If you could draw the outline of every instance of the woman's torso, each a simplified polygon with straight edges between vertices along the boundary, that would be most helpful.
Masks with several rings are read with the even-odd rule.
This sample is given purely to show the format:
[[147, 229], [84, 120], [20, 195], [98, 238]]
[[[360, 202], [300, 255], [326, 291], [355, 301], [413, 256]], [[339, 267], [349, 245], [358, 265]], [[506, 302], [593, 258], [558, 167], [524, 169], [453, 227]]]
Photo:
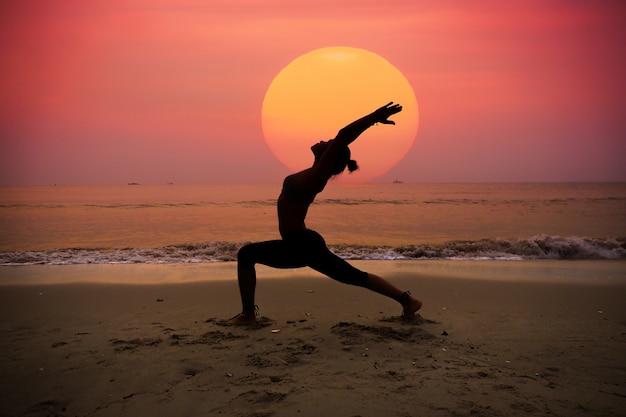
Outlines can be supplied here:
[[277, 203], [279, 226], [280, 235], [293, 231], [306, 229], [305, 223], [305, 219], [310, 205], [319, 191], [323, 190], [323, 187], [317, 191], [311, 191], [307, 189], [310, 187], [303, 187], [302, 184], [307, 179], [302, 177], [305, 171], [286, 176], [283, 183], [283, 187]]

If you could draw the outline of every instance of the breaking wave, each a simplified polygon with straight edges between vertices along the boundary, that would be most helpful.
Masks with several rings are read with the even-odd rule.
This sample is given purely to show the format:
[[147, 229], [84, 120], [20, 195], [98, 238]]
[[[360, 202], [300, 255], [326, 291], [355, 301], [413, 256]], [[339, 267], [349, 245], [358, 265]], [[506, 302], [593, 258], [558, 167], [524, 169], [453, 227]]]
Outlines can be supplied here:
[[[434, 259], [457, 260], [519, 260], [542, 259], [626, 259], [626, 237], [601, 239], [582, 237], [565, 237], [541, 235], [519, 240], [487, 239], [472, 241], [453, 241], [441, 244], [425, 245], [385, 246], [331, 245], [330, 249], [342, 258], [350, 260], [413, 260]], [[113, 264], [169, 264], [223, 262], [236, 260], [238, 249], [247, 242], [231, 242], [217, 241], [195, 244], [172, 245], [158, 248], [132, 248], [110, 249], [74, 248], [39, 251], [20, 251], [0, 253], [0, 265], [7, 266], [32, 265]]]

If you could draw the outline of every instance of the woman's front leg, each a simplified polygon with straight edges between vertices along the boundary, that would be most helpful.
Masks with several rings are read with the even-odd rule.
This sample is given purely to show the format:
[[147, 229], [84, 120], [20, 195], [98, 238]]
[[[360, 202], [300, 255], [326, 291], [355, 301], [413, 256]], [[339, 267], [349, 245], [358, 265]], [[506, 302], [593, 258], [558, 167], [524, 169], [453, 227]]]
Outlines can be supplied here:
[[271, 240], [273, 241], [259, 242], [243, 246], [238, 253], [238, 263], [237, 267], [238, 281], [243, 312], [229, 320], [229, 324], [239, 324], [244, 325], [256, 323], [256, 317], [258, 308], [255, 303], [256, 277], [255, 264], [261, 264], [277, 268], [283, 268], [303, 266], [293, 262], [294, 254], [292, 248], [282, 240]]
[[256, 278], [254, 251], [255, 253], [254, 245], [246, 245], [239, 250], [237, 264], [237, 268], [238, 282], [242, 306], [242, 312], [227, 321], [232, 325], [246, 325], [256, 323], [256, 309], [255, 300]]

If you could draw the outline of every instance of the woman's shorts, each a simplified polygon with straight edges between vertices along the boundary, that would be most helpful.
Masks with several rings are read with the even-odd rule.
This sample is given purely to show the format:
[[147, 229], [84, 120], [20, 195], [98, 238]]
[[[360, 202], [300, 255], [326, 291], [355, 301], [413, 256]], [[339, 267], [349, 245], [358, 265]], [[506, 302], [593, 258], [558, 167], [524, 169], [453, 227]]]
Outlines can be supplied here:
[[238, 256], [239, 267], [252, 267], [257, 263], [276, 268], [297, 268], [307, 266], [340, 282], [347, 284], [359, 286], [365, 286], [368, 278], [367, 272], [361, 271], [330, 251], [321, 235], [313, 230], [294, 231], [283, 234], [283, 239], [254, 243], [245, 246], [240, 249]]

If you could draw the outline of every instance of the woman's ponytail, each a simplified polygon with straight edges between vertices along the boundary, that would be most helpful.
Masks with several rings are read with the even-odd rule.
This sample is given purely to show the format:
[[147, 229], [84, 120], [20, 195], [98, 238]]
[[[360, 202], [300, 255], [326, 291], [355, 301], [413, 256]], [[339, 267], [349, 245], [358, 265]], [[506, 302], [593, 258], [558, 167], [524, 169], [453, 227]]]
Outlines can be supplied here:
[[347, 164], [348, 171], [351, 173], [359, 169], [359, 167], [356, 161], [351, 159], [350, 159]]

